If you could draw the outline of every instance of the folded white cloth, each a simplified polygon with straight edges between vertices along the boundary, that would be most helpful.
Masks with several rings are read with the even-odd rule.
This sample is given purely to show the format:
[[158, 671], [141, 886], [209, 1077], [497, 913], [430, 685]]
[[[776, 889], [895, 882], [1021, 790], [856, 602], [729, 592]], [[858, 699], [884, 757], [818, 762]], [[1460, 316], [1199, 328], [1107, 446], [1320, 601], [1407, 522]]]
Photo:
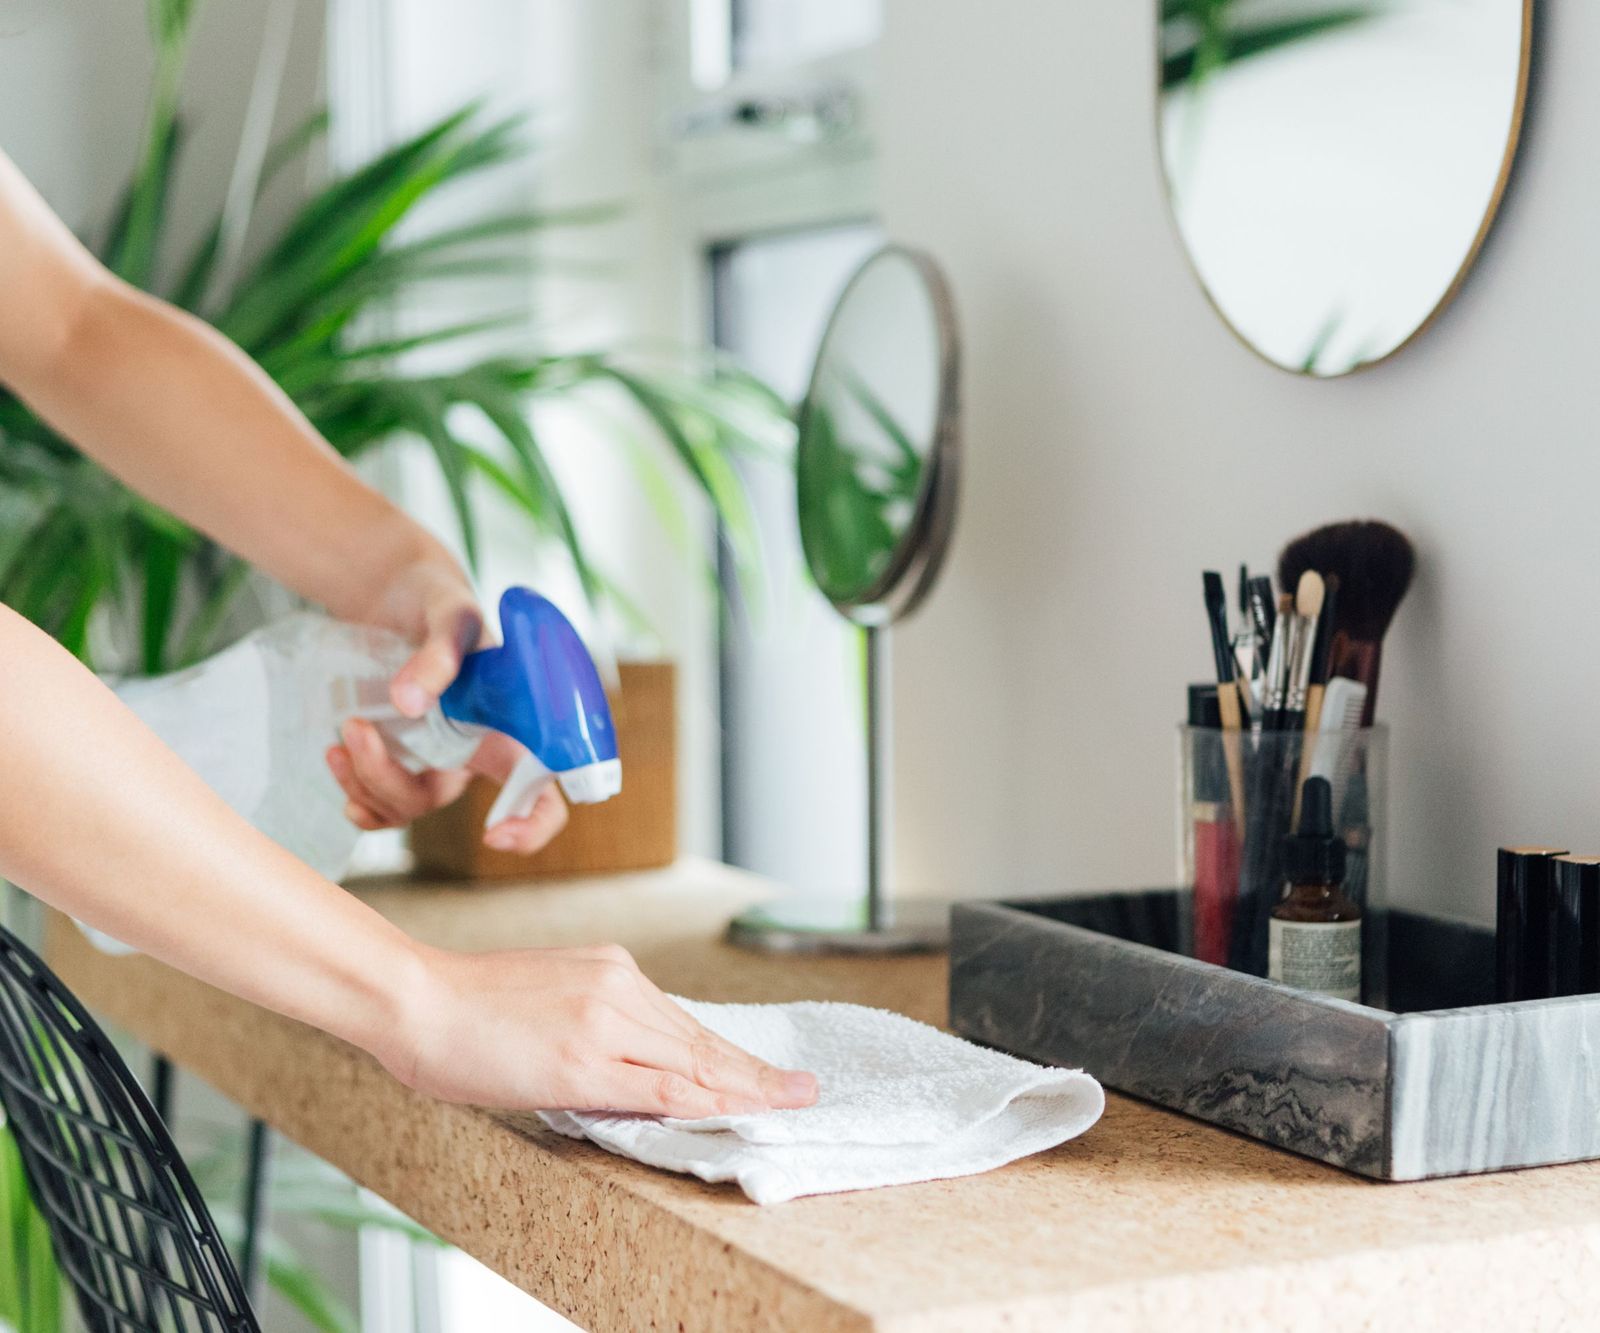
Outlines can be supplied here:
[[756, 1204], [777, 1203], [801, 1196], [948, 1178], [983, 1172], [1074, 1138], [1094, 1124], [1104, 1109], [1104, 1093], [1095, 1079], [1080, 1071], [1042, 1067], [956, 1038], [898, 1014], [841, 1003], [806, 1002], [776, 1005], [724, 1005], [678, 1000], [698, 1021], [742, 1048], [780, 1067], [811, 1071], [820, 1081], [819, 1101], [810, 1108], [692, 1121], [630, 1115], [554, 1112], [540, 1113], [551, 1129], [645, 1163], [716, 1182], [735, 1181]]

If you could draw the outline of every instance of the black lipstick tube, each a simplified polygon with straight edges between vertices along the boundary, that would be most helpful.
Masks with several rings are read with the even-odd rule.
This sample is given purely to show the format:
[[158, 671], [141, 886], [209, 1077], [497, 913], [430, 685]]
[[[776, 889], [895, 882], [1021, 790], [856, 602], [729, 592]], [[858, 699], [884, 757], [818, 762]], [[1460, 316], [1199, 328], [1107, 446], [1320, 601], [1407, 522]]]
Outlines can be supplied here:
[[1600, 857], [1563, 855], [1553, 858], [1554, 884], [1553, 950], [1553, 995], [1589, 994], [1600, 991]]
[[1553, 993], [1552, 927], [1554, 912], [1554, 858], [1566, 854], [1566, 849], [1535, 847], [1502, 847], [1497, 854], [1497, 911], [1496, 938], [1497, 998], [1500, 1002], [1545, 998]]

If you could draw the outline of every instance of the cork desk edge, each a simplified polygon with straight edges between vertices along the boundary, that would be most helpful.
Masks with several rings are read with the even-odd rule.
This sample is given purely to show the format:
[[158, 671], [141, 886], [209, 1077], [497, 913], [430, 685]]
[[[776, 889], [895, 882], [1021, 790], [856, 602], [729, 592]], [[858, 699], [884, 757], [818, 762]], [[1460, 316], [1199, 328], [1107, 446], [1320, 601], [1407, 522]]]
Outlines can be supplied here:
[[[1547, 1314], [1593, 1312], [1587, 1277], [1600, 1261], [1600, 1172], [1571, 1167], [1409, 1186], [1374, 1185], [1123, 1098], [1111, 1097], [1106, 1123], [1077, 1144], [984, 1177], [758, 1209], [733, 1191], [661, 1173], [552, 1134], [530, 1119], [441, 1104], [404, 1089], [360, 1051], [142, 958], [107, 958], [57, 917], [50, 924], [48, 954], [61, 975], [93, 1008], [554, 1309], [590, 1330], [801, 1330], [1156, 1329], [1209, 1318], [1236, 1328], [1283, 1329], [1306, 1300], [1338, 1301], [1344, 1326], [1416, 1327], [1419, 1298], [1466, 1330], [1527, 1314], [1528, 1282], [1536, 1283]], [[463, 946], [577, 942], [603, 922], [666, 987], [731, 1001], [828, 997], [880, 1004], [939, 1021], [947, 971], [944, 958], [773, 963], [726, 950], [715, 931], [731, 912], [771, 891], [763, 880], [692, 860], [664, 872], [573, 884], [455, 887], [421, 882], [357, 885], [360, 896], [422, 937]], [[1321, 1253], [1311, 1241], [1320, 1215], [1337, 1234]]]
[[[683, 1205], [753, 1209], [732, 1191], [666, 1175], [554, 1134], [531, 1118], [439, 1103], [403, 1088], [365, 1054], [320, 1032], [247, 1003], [145, 957], [111, 957], [96, 950], [61, 915], [50, 914], [46, 956], [70, 987], [101, 1017], [168, 1055], [173, 1061], [560, 1313], [591, 1329], [788, 1327], [825, 1330], [874, 1327], [872, 1318], [716, 1234]], [[501, 903], [520, 890], [554, 901], [567, 891], [593, 899], [618, 882], [670, 902], [687, 891], [697, 896], [685, 926], [698, 930], [707, 914], [720, 921], [772, 892], [766, 881], [712, 862], [687, 858], [665, 872], [600, 880], [443, 888], [450, 913]], [[472, 939], [464, 947], [568, 943], [597, 938], [615, 939], [643, 953], [656, 943], [614, 917], [599, 935], [594, 913], [582, 913], [577, 938]], [[404, 897], [420, 903], [437, 886], [421, 880], [356, 882], [352, 890], [384, 910]], [[942, 959], [897, 960], [924, 979], [930, 1019], [942, 1005]], [[836, 998], [880, 999], [864, 968], [861, 994]], [[716, 1293], [715, 1301], [683, 1300], [685, 1290]]]

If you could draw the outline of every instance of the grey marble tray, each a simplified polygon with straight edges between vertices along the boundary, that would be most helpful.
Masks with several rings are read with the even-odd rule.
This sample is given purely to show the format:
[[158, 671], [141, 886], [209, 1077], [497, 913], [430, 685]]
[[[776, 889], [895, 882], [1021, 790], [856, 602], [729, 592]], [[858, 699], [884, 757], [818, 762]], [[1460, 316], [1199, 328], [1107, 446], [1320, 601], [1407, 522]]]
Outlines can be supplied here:
[[1494, 1004], [1492, 932], [1401, 912], [1388, 914], [1388, 1009], [1327, 999], [1177, 954], [1182, 894], [1157, 890], [1027, 902], [956, 904], [952, 921], [951, 1020], [956, 1032], [1038, 1061], [1085, 1068], [1110, 1087], [1366, 1176], [1408, 1180], [1600, 1158], [1600, 995]]

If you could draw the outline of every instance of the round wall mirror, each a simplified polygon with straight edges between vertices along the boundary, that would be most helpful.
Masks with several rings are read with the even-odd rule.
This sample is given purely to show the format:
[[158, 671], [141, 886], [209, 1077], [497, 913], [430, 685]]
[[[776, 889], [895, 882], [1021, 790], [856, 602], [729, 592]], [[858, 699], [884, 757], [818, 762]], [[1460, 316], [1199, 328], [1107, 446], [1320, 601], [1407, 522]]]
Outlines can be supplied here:
[[1504, 190], [1520, 128], [1528, 74], [1533, 0], [1159, 0], [1159, 142], [1169, 201], [1194, 269], [1218, 312], [1244, 342], [1278, 367], [1317, 376], [1339, 376], [1383, 359], [1415, 337], [1455, 293], [1482, 243]]
[[803, 898], [762, 905], [734, 920], [728, 933], [735, 943], [765, 951], [880, 952], [939, 947], [948, 937], [948, 908], [945, 904], [892, 901], [889, 892], [890, 743], [889, 626], [912, 610], [932, 586], [951, 536], [956, 496], [958, 424], [958, 356], [954, 308], [942, 274], [928, 255], [890, 245], [870, 255], [847, 283], [826, 326], [799, 414], [795, 467], [799, 528], [807, 566], [818, 587], [839, 613], [861, 627], [865, 642], [868, 893], [862, 901]]

